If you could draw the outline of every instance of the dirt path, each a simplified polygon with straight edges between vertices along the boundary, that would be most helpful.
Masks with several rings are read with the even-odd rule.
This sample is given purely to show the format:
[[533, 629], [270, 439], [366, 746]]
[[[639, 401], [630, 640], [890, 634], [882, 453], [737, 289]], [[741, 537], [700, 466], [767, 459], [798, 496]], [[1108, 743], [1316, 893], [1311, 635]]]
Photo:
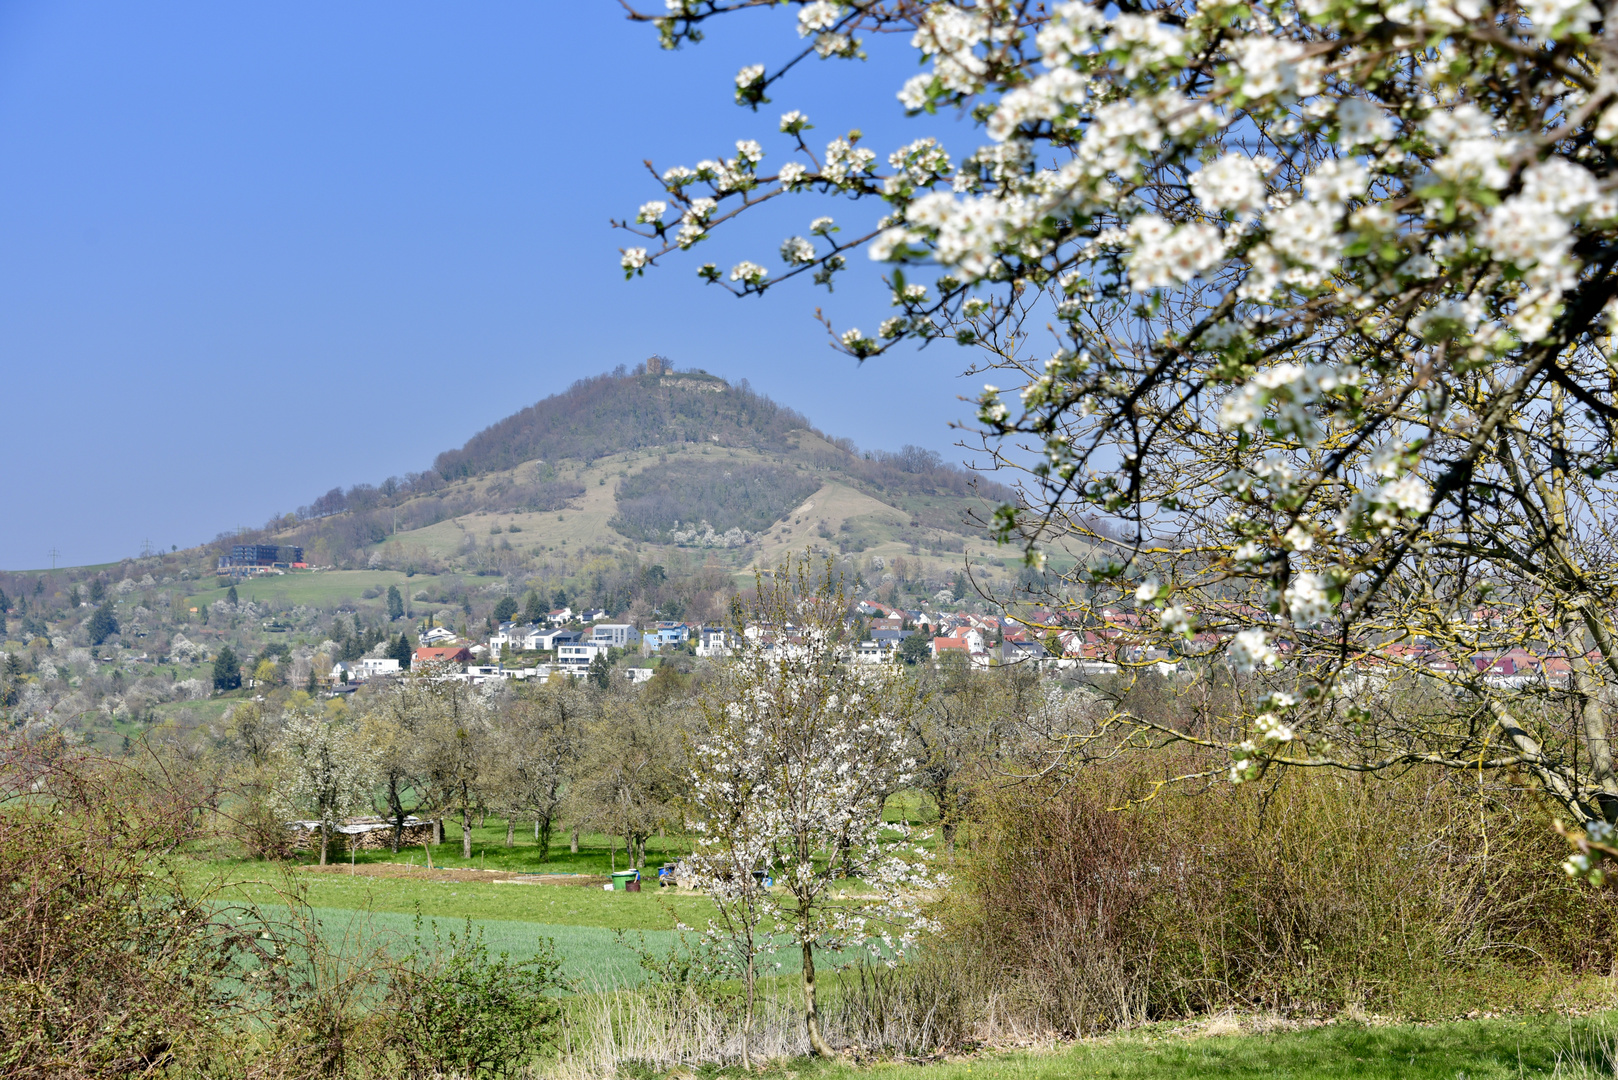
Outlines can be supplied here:
[[528, 884], [599, 887], [611, 879], [606, 876], [575, 874], [528, 874], [505, 871], [462, 868], [435, 869], [396, 863], [372, 863], [352, 865], [332, 863], [325, 866], [310, 865], [298, 867], [299, 872], [357, 876], [391, 879], [408, 878], [418, 880], [467, 883]]

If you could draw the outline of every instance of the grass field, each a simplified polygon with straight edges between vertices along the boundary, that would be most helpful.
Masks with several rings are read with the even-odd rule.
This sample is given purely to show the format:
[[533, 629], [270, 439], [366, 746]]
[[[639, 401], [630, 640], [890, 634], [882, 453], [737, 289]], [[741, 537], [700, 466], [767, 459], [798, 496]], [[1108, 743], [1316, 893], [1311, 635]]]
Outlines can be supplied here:
[[1195, 1027], [1161, 1028], [1040, 1051], [988, 1055], [925, 1066], [885, 1063], [862, 1066], [841, 1062], [796, 1061], [772, 1065], [766, 1074], [830, 1080], [879, 1077], [883, 1080], [1065, 1080], [1083, 1078], [1111, 1080], [1164, 1080], [1186, 1078], [1221, 1080], [1495, 1080], [1556, 1076], [1579, 1080], [1617, 1076], [1610, 1053], [1618, 1017], [1608, 1016], [1577, 1020], [1548, 1016], [1425, 1025], [1373, 1026], [1345, 1023], [1302, 1030], [1255, 1034], [1209, 1035]]
[[[248, 578], [237, 584], [238, 595], [241, 600], [272, 601], [277, 604], [328, 606], [346, 601], [358, 601], [362, 593], [373, 587], [384, 591], [394, 584], [408, 597], [421, 590], [436, 592], [439, 585], [462, 579], [459, 575], [438, 576], [421, 574], [407, 576], [404, 572], [384, 570], [332, 570], [328, 571], [292, 571], [285, 574]], [[225, 598], [228, 586], [201, 588], [185, 599], [187, 606], [201, 607]], [[383, 604], [382, 599], [366, 603]]]

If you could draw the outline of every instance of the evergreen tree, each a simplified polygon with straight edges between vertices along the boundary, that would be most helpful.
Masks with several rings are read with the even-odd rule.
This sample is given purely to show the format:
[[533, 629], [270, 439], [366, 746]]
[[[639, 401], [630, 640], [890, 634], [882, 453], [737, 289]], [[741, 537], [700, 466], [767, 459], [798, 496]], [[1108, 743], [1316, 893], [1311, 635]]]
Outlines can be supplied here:
[[227, 603], [236, 607], [239, 603], [238, 591], [233, 583], [227, 591], [226, 598]]
[[401, 594], [396, 586], [390, 585], [387, 594], [387, 613], [390, 621], [399, 619], [404, 616], [404, 606]]
[[[105, 582], [98, 577], [92, 580], [90, 587], [90, 597], [91, 603], [99, 605], [105, 597], [106, 589]], [[39, 591], [36, 587], [36, 592]]]
[[898, 649], [898, 659], [909, 665], [913, 665], [923, 662], [931, 656], [931, 648], [926, 633], [916, 632], [909, 635], [902, 640]]
[[962, 600], [965, 596], [968, 590], [968, 584], [964, 572], [958, 571], [955, 577], [952, 590], [952, 598], [956, 601]]
[[518, 610], [518, 603], [515, 598], [508, 596], [502, 598], [496, 605], [494, 611], [494, 618], [497, 624], [511, 621], [514, 617]]
[[238, 689], [242, 683], [239, 660], [233, 650], [228, 645], [223, 647], [217, 656], [213, 666], [213, 685], [217, 691], [228, 691]]
[[[0, 589], [0, 616], [9, 614], [11, 607], [11, 603], [7, 595], [3, 589]], [[75, 596], [77, 592], [77, 585], [74, 589]]]
[[545, 620], [547, 613], [543, 607], [543, 604], [536, 592], [532, 590], [527, 594], [524, 611], [524, 620], [529, 623], [539, 623]]
[[408, 670], [411, 665], [413, 651], [406, 636], [402, 632], [389, 648], [387, 656], [399, 661], [401, 669]]
[[90, 641], [92, 645], [100, 645], [109, 637], [119, 632], [119, 625], [115, 616], [111, 610], [110, 605], [103, 603], [91, 616], [86, 628]]
[[561, 609], [568, 606], [568, 596], [565, 590], [561, 589], [557, 589], [554, 593], [552, 599], [552, 605], [554, 609]]
[[606, 656], [599, 652], [592, 661], [587, 672], [587, 678], [589, 682], [598, 688], [604, 690], [609, 686], [609, 666]]

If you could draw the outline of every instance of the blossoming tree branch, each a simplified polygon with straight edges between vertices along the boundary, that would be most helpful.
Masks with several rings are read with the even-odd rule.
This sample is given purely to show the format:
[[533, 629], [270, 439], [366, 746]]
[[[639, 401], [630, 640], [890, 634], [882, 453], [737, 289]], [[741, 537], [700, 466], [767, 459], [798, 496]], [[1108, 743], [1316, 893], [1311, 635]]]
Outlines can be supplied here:
[[[798, 64], [859, 60], [871, 34], [906, 34], [922, 65], [891, 106], [917, 117], [944, 110], [969, 117], [977, 144], [950, 148], [929, 137], [877, 153], [854, 131], [811, 144], [808, 102], [790, 102], [772, 146], [744, 137], [733, 156], [659, 171], [660, 195], [622, 225], [644, 238], [621, 255], [630, 276], [695, 247], [739, 215], [775, 198], [832, 193], [872, 206], [847, 240], [826, 217], [782, 242], [778, 277], [764, 257], [698, 273], [739, 294], [759, 293], [801, 273], [828, 285], [858, 249], [885, 264], [894, 313], [874, 335], [849, 327], [835, 343], [854, 358], [947, 338], [973, 349], [971, 370], [995, 373], [978, 402], [983, 446], [997, 467], [1021, 475], [1019, 504], [998, 510], [997, 534], [1061, 573], [1069, 610], [1107, 627], [1121, 663], [1155, 645], [1233, 667], [1251, 685], [1244, 713], [1190, 738], [1226, 752], [1230, 779], [1245, 782], [1281, 765], [1377, 772], [1421, 765], [1517, 778], [1545, 792], [1577, 848], [1568, 872], [1599, 876], [1618, 808], [1608, 725], [1618, 667], [1614, 516], [1618, 366], [1609, 337], [1618, 289], [1618, 86], [1603, 5], [1585, 0], [1346, 0], [1117, 4], [934, 0], [668, 0], [666, 12], [644, 14], [670, 48], [698, 41], [713, 21], [750, 7], [786, 7], [780, 63], [745, 67], [735, 78], [735, 100], [755, 111], [788, 94]], [[1130, 523], [1124, 541], [1097, 532], [1096, 514]], [[1533, 659], [1523, 678], [1495, 660], [1508, 652]]]

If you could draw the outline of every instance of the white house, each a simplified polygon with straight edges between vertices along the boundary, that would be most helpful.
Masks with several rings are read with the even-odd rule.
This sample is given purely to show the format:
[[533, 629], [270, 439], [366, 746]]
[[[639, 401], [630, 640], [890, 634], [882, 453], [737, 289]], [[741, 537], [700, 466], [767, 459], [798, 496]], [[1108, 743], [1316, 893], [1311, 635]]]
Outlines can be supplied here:
[[594, 643], [560, 644], [557, 649], [557, 668], [572, 674], [583, 675], [597, 656], [606, 652], [608, 645]]
[[448, 629], [443, 627], [434, 627], [423, 634], [419, 635], [419, 640], [422, 645], [429, 646], [439, 645], [455, 639], [456, 635]]
[[515, 622], [502, 622], [489, 639], [489, 647], [498, 653], [509, 647], [517, 647], [517, 638], [533, 627], [526, 628]]
[[590, 639], [591, 643], [623, 648], [639, 641], [641, 635], [636, 628], [629, 624], [599, 623], [593, 627]]
[[707, 658], [729, 656], [735, 643], [733, 635], [723, 628], [704, 626], [699, 630], [699, 640], [695, 650], [697, 656]]
[[397, 658], [373, 658], [363, 658], [358, 662], [360, 679], [367, 679], [379, 677], [397, 676], [402, 673], [400, 662]]
[[606, 618], [607, 614], [604, 609], [594, 608], [581, 612], [578, 617], [581, 622], [594, 623]]
[[568, 629], [559, 628], [543, 631], [537, 630], [526, 639], [525, 647], [530, 651], [540, 650], [551, 651], [564, 644], [572, 644], [581, 640], [578, 632]]
[[561, 626], [573, 621], [575, 616], [573, 610], [569, 607], [563, 607], [547, 612], [547, 622], [553, 626]]

